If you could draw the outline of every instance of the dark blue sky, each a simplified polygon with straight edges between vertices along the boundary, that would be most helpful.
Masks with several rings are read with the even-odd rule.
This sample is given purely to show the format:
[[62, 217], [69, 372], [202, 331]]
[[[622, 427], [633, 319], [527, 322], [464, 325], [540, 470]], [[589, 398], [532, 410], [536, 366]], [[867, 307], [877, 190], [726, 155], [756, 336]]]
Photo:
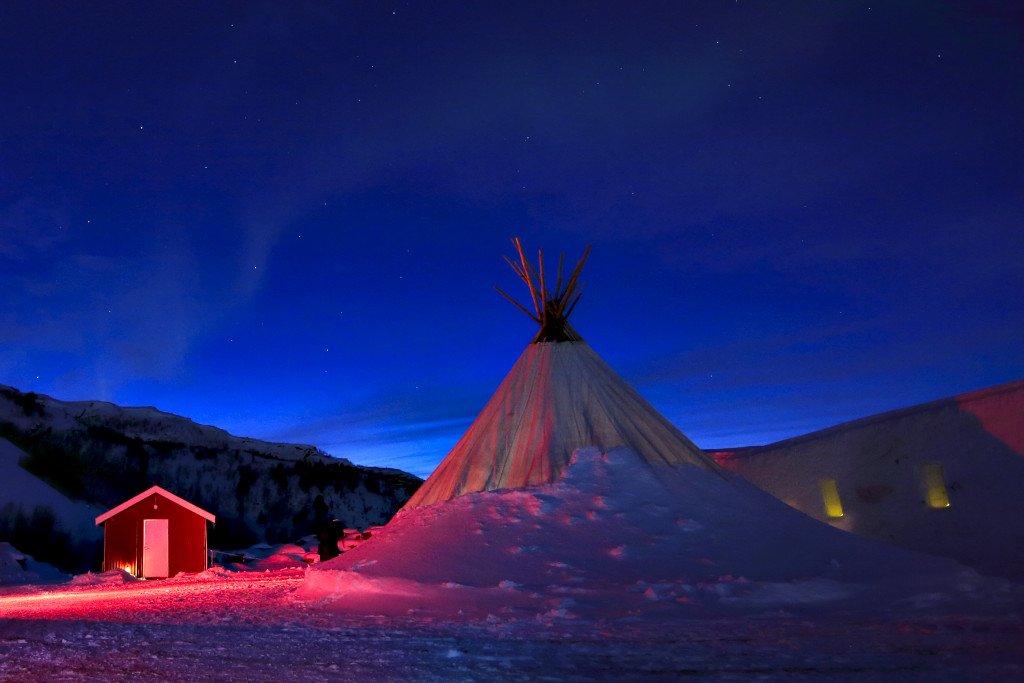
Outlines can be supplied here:
[[573, 325], [605, 359], [700, 446], [761, 444], [881, 411], [1024, 377], [1024, 66], [1021, 10], [1016, 2], [679, 1], [653, 2], [69, 2], [14, 0], [0, 7], [0, 382], [66, 400], [103, 399], [126, 405], [151, 405], [250, 437], [310, 443], [363, 464], [393, 465], [426, 476], [468, 426], [535, 332], [533, 323], [491, 289], [525, 293], [501, 256], [512, 253], [511, 236], [575, 263], [586, 244], [594, 244]]

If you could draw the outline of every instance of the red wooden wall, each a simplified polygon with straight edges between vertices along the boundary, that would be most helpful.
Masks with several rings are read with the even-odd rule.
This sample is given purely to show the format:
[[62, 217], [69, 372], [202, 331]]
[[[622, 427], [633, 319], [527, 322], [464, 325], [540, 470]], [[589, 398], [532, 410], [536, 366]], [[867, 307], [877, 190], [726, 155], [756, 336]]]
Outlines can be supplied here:
[[106, 520], [104, 524], [104, 554], [103, 571], [119, 568], [138, 576], [142, 568], [143, 521], [147, 519], [167, 519], [169, 540], [169, 576], [173, 577], [179, 572], [199, 573], [207, 568], [207, 519], [165, 498], [156, 492], [137, 503]]

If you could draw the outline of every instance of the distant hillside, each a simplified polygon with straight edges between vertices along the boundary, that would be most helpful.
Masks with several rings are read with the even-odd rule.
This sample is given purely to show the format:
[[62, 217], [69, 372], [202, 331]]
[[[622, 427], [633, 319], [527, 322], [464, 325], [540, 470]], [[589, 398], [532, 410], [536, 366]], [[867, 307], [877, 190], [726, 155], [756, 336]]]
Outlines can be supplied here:
[[[257, 541], [286, 541], [311, 533], [318, 520], [336, 518], [349, 527], [363, 528], [387, 522], [423, 481], [400, 470], [357, 466], [345, 459], [331, 457], [312, 446], [264, 442], [232, 436], [223, 430], [151, 408], [125, 408], [99, 401], [66, 402], [0, 385], [0, 437], [20, 450], [18, 465], [71, 500], [106, 511], [156, 483], [218, 516], [209, 541], [213, 548], [245, 547]], [[22, 528], [33, 515], [22, 495], [14, 496], [13, 481], [0, 481], [0, 536], [21, 517]], [[57, 518], [58, 525], [70, 533], [80, 533], [81, 520]], [[43, 517], [59, 513], [42, 509], [52, 504], [41, 500], [39, 506]]]
[[707, 452], [725, 467], [740, 474], [759, 487], [809, 515], [844, 530], [919, 551], [951, 557], [984, 572], [1024, 580], [1024, 379], [961, 395], [868, 417], [770, 445]]

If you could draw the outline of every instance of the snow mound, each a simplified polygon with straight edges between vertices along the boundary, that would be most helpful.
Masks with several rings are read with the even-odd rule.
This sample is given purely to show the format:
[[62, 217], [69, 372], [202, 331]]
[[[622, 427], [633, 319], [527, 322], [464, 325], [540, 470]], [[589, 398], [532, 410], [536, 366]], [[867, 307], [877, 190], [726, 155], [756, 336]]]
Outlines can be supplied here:
[[272, 570], [293, 567], [299, 567], [308, 565], [305, 559], [306, 552], [300, 554], [288, 553], [277, 553], [256, 562], [253, 568], [260, 571]]
[[213, 566], [202, 572], [191, 575], [192, 580], [199, 581], [216, 581], [228, 579], [234, 576], [234, 572], [222, 566]]
[[[219, 559], [223, 564], [219, 568], [231, 572], [244, 572], [263, 571], [301, 567], [307, 566], [315, 555], [297, 543], [287, 543], [275, 545], [260, 543], [243, 550], [233, 551], [217, 551]], [[309, 545], [308, 539], [315, 539], [315, 537], [309, 537], [299, 542], [304, 542]]]
[[18, 463], [28, 455], [5, 438], [0, 438], [0, 506], [11, 505], [29, 515], [37, 508], [46, 509], [55, 516], [58, 526], [75, 537], [86, 539], [102, 539], [102, 533], [95, 525], [95, 517], [105, 511], [100, 507], [81, 502], [73, 501], [51, 486], [24, 469]]
[[797, 613], [869, 609], [925, 609], [965, 603], [978, 607], [987, 600], [1022, 602], [1019, 592], [1008, 589], [1005, 582], [983, 578], [952, 561], [920, 555], [837, 531], [794, 510], [737, 477], [729, 478], [693, 466], [652, 468], [627, 448], [604, 452], [591, 448], [578, 450], [562, 477], [553, 483], [526, 488], [472, 493], [441, 503], [405, 511], [357, 549], [308, 570], [298, 597], [333, 602], [347, 611], [394, 615], [419, 614], [471, 618], [531, 617], [543, 620], [642, 615], [690, 616], [787, 611]]
[[5, 542], [0, 542], [0, 583], [14, 582], [7, 580], [7, 577], [19, 577], [26, 572], [26, 563], [27, 557], [21, 553], [9, 543]]
[[67, 580], [68, 576], [49, 564], [35, 561], [32, 556], [22, 553], [8, 542], [0, 542], [0, 585], [20, 585], [40, 583], [53, 583]]
[[122, 585], [138, 581], [136, 577], [129, 573], [121, 569], [114, 569], [106, 572], [95, 574], [91, 572], [73, 577], [70, 582], [72, 586], [101, 586]]

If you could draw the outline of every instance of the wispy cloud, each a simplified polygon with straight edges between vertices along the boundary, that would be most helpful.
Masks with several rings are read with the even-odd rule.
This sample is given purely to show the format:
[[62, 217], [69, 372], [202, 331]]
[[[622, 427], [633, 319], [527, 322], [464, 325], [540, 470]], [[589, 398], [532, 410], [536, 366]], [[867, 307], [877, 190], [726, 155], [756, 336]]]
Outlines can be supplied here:
[[282, 430], [261, 434], [261, 438], [278, 441], [314, 444], [331, 454], [369, 465], [389, 463], [393, 466], [406, 468], [418, 476], [426, 476], [452, 447], [482, 409], [495, 387], [485, 387], [481, 382], [467, 382], [463, 384], [424, 386], [413, 392], [393, 388], [352, 404], [337, 406], [335, 415]]
[[[187, 230], [150, 231], [147, 227], [130, 257], [108, 253], [98, 246], [109, 246], [111, 242], [98, 238], [99, 228], [81, 227], [65, 241], [37, 241], [33, 252], [9, 278], [3, 297], [0, 338], [22, 340], [22, 363], [30, 366], [36, 353], [54, 353], [76, 360], [64, 368], [65, 377], [48, 377], [49, 382], [77, 396], [114, 399], [120, 386], [141, 376], [162, 380], [185, 373], [185, 363], [196, 341], [206, 332], [205, 326], [216, 317], [217, 303], [203, 291], [197, 258], [187, 238]], [[26, 348], [23, 340], [32, 340], [31, 348]]]
[[35, 196], [23, 196], [10, 205], [0, 208], [0, 257], [22, 260], [29, 259], [49, 249], [65, 239], [67, 235], [68, 213], [63, 205]]

